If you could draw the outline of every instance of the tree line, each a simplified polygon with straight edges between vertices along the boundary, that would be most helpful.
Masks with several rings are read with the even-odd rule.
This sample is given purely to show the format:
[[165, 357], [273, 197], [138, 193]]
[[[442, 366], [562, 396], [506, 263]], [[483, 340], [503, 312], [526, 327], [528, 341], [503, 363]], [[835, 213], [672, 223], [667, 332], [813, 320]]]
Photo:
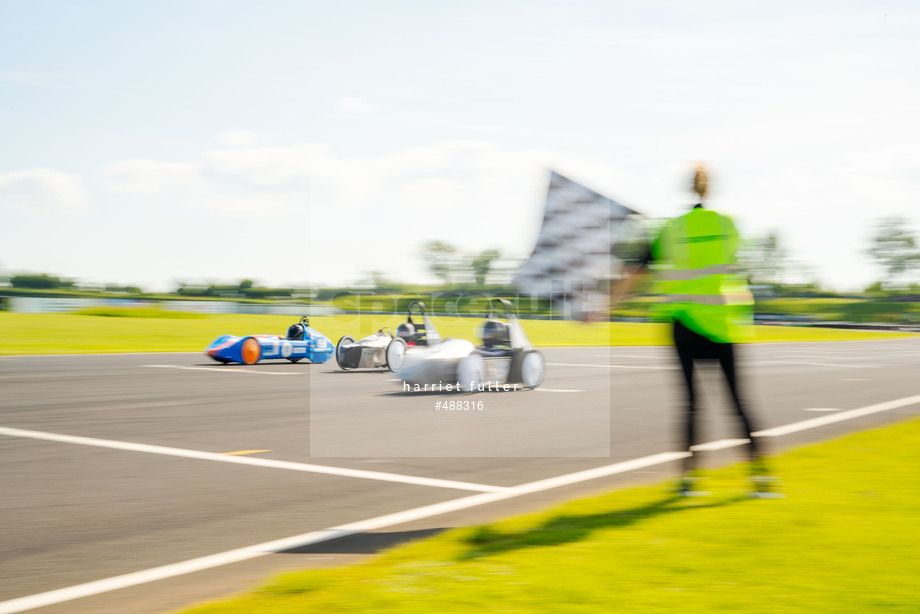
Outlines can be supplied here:
[[[444, 287], [469, 289], [486, 287], [489, 281], [495, 287], [510, 288], [510, 276], [520, 263], [506, 263], [501, 267], [502, 257], [500, 250], [493, 248], [471, 253], [462, 251], [446, 241], [435, 240], [424, 244], [419, 254], [427, 269]], [[905, 217], [891, 216], [877, 221], [869, 240], [869, 247], [864, 251], [883, 270], [883, 278], [864, 288], [869, 294], [904, 287], [917, 290], [915, 274], [920, 267], [920, 241]], [[365, 277], [350, 286], [312, 290], [308, 288], [259, 286], [253, 280], [244, 279], [235, 284], [202, 284], [180, 283], [172, 294], [185, 297], [267, 299], [282, 299], [312, 295], [322, 301], [338, 292], [358, 288], [391, 293], [417, 290], [426, 286], [412, 285], [389, 279], [378, 269], [366, 273]], [[739, 251], [739, 266], [751, 284], [782, 287], [788, 271], [794, 270], [803, 278], [814, 277], [814, 271], [809, 265], [793, 260], [778, 231], [772, 230], [758, 236], [745, 238]], [[42, 290], [79, 290], [76, 281], [45, 273], [12, 275], [7, 281], [12, 288]], [[108, 293], [144, 295], [140, 287], [132, 285], [108, 284], [92, 289]], [[628, 259], [643, 249], [637, 242], [622, 244], [616, 255]], [[801, 289], [820, 290], [820, 283], [815, 279], [796, 285]]]

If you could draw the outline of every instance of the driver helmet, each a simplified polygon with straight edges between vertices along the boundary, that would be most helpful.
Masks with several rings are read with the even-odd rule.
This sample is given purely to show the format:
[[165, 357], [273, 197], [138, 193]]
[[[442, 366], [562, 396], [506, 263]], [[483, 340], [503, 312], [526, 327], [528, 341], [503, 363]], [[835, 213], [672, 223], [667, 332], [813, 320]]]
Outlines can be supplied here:
[[292, 340], [299, 340], [303, 339], [304, 333], [304, 325], [297, 323], [299, 324], [294, 324], [289, 327], [287, 333], [287, 339]]
[[403, 339], [407, 344], [414, 343], [414, 338], [416, 334], [415, 326], [411, 323], [407, 322], [399, 325], [396, 331], [396, 336]]
[[498, 320], [492, 319], [488, 319], [484, 324], [482, 328], [482, 335], [483, 345], [487, 347], [510, 345], [510, 329], [508, 325]]

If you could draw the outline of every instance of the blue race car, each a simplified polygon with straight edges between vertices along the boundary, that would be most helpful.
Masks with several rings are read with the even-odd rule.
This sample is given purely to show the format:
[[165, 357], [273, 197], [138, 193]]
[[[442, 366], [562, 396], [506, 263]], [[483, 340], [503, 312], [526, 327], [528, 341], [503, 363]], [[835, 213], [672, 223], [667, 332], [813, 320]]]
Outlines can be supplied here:
[[241, 337], [230, 335], [223, 335], [214, 340], [205, 350], [205, 354], [218, 362], [226, 364], [232, 362], [247, 364], [255, 364], [264, 359], [286, 359], [295, 364], [305, 358], [314, 363], [325, 363], [335, 354], [335, 345], [327, 338], [309, 326], [309, 319], [305, 316], [288, 328], [287, 336], [271, 335], [252, 335]]

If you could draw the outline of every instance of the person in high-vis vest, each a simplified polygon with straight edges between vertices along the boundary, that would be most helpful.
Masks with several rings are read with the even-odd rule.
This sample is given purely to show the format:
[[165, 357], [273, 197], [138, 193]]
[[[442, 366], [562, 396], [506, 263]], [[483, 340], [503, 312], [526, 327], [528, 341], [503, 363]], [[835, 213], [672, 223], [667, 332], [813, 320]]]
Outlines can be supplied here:
[[708, 192], [708, 178], [703, 167], [698, 164], [691, 187], [701, 200], [690, 211], [667, 222], [655, 237], [645, 255], [627, 271], [627, 277], [614, 293], [621, 296], [632, 288], [637, 273], [654, 267], [656, 292], [660, 298], [658, 309], [672, 323], [673, 339], [681, 369], [686, 398], [686, 409], [683, 426], [685, 448], [689, 455], [685, 458], [679, 489], [682, 496], [705, 494], [695, 488], [696, 457], [692, 449], [697, 443], [697, 398], [694, 371], [695, 362], [702, 360], [718, 360], [725, 377], [742, 436], [750, 441], [748, 448], [755, 496], [780, 496], [775, 491], [774, 478], [768, 476], [759, 445], [752, 434], [756, 429], [740, 390], [735, 363], [735, 343], [746, 341], [751, 334], [753, 299], [745, 279], [735, 272], [738, 233], [730, 217], [703, 207], [703, 201]]

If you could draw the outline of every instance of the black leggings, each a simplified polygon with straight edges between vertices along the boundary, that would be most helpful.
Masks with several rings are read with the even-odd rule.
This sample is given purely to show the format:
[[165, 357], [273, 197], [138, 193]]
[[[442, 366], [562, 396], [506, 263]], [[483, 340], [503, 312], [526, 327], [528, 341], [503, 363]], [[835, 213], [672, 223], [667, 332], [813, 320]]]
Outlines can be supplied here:
[[688, 473], [696, 468], [696, 459], [690, 447], [696, 445], [696, 395], [694, 379], [694, 363], [699, 360], [718, 360], [732, 398], [734, 408], [740, 423], [742, 437], [750, 440], [748, 451], [750, 459], [754, 465], [751, 469], [757, 473], [761, 470], [760, 452], [759, 447], [752, 435], [756, 429], [743, 404], [737, 379], [733, 344], [715, 342], [689, 329], [679, 321], [675, 321], [673, 329], [674, 342], [682, 370], [686, 393], [686, 408], [684, 430], [686, 448], [692, 454], [684, 460], [684, 472]]

